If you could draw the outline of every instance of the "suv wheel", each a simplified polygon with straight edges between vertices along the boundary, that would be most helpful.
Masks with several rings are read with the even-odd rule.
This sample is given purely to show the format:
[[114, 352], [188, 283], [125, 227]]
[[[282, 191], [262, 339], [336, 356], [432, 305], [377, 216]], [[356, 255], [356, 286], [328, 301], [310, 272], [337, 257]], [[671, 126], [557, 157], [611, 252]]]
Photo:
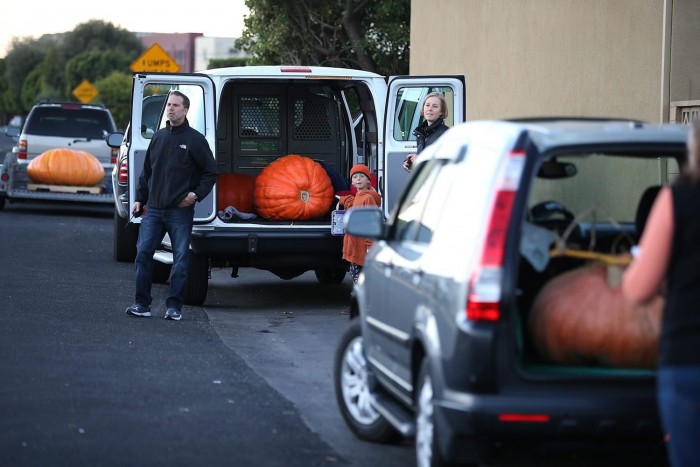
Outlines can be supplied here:
[[368, 366], [364, 351], [363, 341], [359, 319], [354, 319], [342, 335], [335, 355], [334, 374], [334, 380], [336, 399], [345, 422], [357, 437], [367, 441], [383, 443], [394, 441], [399, 438], [399, 433], [370, 405], [371, 395], [369, 384]]
[[[438, 437], [438, 433], [435, 422], [435, 413], [433, 384], [428, 361], [426, 357], [422, 364], [418, 380], [415, 406], [416, 404], [416, 434], [415, 438], [416, 450], [416, 463], [417, 467], [445, 467], [450, 465], [454, 465], [443, 460], [439, 448]], [[477, 467], [479, 463], [460, 463], [459, 466], [468, 467], [468, 466]]]
[[209, 266], [207, 256], [194, 253], [190, 250], [188, 269], [188, 276], [185, 284], [184, 299], [184, 303], [188, 305], [201, 306], [204, 302], [206, 298], [208, 286]]
[[347, 271], [347, 267], [343, 266], [335, 266], [322, 269], [316, 269], [314, 272], [317, 279], [319, 283], [324, 284], [338, 284], [342, 283], [346, 275]]
[[113, 231], [113, 255], [115, 260], [119, 262], [134, 262], [136, 257], [137, 250], [136, 246], [138, 237], [139, 224], [129, 223], [127, 219], [122, 218], [115, 210], [114, 214]]

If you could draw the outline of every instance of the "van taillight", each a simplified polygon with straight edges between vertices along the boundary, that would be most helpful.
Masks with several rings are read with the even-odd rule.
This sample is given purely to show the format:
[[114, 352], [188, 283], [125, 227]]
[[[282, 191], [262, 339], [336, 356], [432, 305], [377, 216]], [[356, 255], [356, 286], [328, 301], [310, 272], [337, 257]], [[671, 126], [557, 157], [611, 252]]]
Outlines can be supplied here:
[[18, 145], [18, 153], [17, 158], [20, 160], [26, 160], [27, 158], [28, 150], [27, 143], [26, 139], [24, 140], [19, 140]]
[[119, 152], [119, 148], [111, 148], [111, 162], [112, 164], [116, 164], [118, 157]]
[[128, 183], [128, 162], [127, 158], [124, 158], [119, 165], [118, 180], [118, 182], [124, 184]]
[[490, 216], [478, 266], [470, 278], [466, 309], [467, 320], [475, 321], [497, 321], [500, 317], [500, 310], [502, 275], [508, 229], [510, 222], [513, 206], [525, 162], [525, 151], [518, 151], [509, 153], [496, 185], [496, 193], [491, 207]]

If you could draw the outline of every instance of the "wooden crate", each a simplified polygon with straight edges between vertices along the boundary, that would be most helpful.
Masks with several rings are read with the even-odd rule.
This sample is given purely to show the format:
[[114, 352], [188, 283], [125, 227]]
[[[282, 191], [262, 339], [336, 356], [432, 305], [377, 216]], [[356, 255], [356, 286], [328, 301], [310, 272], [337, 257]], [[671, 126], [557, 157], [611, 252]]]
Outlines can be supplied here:
[[83, 194], [99, 194], [103, 191], [101, 186], [70, 186], [58, 185], [38, 184], [30, 183], [26, 186], [29, 191], [44, 192], [60, 193]]

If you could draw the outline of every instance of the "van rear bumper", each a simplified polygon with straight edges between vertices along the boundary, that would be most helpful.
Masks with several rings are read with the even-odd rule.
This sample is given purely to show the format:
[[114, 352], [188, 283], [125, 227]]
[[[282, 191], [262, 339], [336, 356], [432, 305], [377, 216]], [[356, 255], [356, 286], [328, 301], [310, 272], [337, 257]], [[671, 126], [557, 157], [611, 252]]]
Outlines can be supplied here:
[[298, 261], [313, 268], [336, 265], [342, 258], [343, 236], [331, 236], [329, 227], [321, 229], [253, 229], [249, 228], [208, 230], [195, 228], [192, 233], [191, 246], [193, 252], [215, 258], [228, 259], [240, 262], [242, 258], [254, 258], [258, 260], [265, 258], [275, 259], [280, 263]]

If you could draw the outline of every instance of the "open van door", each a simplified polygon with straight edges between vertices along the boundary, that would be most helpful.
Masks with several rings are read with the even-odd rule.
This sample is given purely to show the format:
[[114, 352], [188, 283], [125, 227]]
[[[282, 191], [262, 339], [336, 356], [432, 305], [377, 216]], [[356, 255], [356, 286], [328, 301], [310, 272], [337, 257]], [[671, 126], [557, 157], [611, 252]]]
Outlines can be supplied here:
[[[129, 176], [129, 198], [134, 201], [138, 179], [142, 172], [146, 150], [155, 131], [165, 126], [167, 119], [165, 111], [159, 120], [151, 118], [149, 112], [142, 112], [142, 108], [155, 96], [167, 94], [173, 90], [180, 90], [191, 100], [187, 116], [190, 126], [204, 135], [209, 144], [213, 154], [216, 154], [215, 144], [216, 118], [215, 93], [214, 84], [210, 77], [200, 74], [139, 74], [134, 75], [131, 118], [131, 145], [128, 164]], [[212, 221], [216, 214], [215, 195], [216, 185], [211, 193], [195, 205], [194, 223], [204, 223]]]
[[384, 127], [384, 179], [383, 204], [386, 217], [391, 212], [405, 185], [409, 175], [403, 168], [403, 162], [406, 156], [417, 152], [417, 143], [413, 131], [423, 120], [420, 111], [426, 95], [432, 92], [441, 92], [445, 97], [448, 108], [448, 116], [445, 120], [446, 126], [451, 127], [466, 120], [465, 76], [397, 76], [389, 78]]

